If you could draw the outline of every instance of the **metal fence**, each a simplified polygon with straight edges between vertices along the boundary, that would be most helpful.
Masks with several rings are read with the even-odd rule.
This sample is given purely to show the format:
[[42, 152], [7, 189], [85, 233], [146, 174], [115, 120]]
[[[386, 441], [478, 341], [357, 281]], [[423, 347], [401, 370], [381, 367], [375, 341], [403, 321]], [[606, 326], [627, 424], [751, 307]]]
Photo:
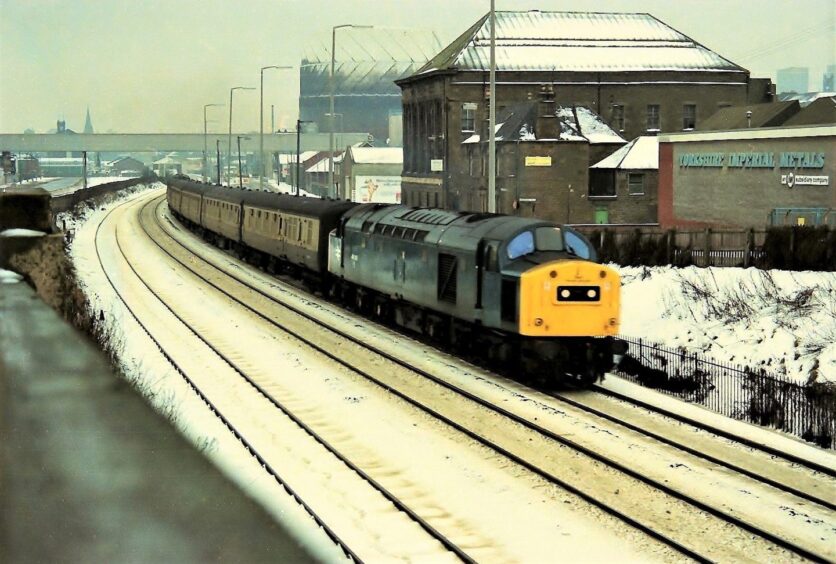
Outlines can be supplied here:
[[621, 376], [637, 384], [658, 390], [683, 400], [701, 405], [715, 412], [735, 419], [782, 430], [825, 448], [836, 449], [836, 386], [825, 384], [801, 385], [783, 377], [747, 367], [709, 360], [700, 354], [621, 336], [629, 345], [629, 351], [618, 371]]

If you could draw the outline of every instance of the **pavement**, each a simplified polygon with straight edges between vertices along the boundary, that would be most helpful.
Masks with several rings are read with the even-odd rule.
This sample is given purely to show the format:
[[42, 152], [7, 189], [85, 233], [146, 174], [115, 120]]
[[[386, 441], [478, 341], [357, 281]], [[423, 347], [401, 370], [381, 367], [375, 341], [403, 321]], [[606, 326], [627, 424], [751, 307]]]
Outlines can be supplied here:
[[107, 360], [91, 342], [68, 325], [24, 284], [0, 284], [0, 504], [0, 562], [312, 562], [311, 555], [258, 505], [243, 494], [140, 398], [125, 382], [113, 374]]

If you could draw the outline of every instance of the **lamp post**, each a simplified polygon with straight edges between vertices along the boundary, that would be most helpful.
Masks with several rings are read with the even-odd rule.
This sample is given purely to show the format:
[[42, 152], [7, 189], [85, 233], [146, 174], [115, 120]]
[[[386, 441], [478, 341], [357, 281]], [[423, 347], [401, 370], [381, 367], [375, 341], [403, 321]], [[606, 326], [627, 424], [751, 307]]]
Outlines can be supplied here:
[[496, 213], [496, 165], [495, 142], [496, 104], [496, 71], [495, 48], [495, 0], [491, 0], [490, 7], [490, 79], [489, 118], [489, 167], [487, 212], [492, 213]]
[[[328, 116], [332, 124], [335, 117], [339, 119], [339, 134], [340, 132], [339, 142], [340, 148], [337, 150], [331, 152], [333, 153], [343, 149], [342, 145], [342, 141], [344, 129], [343, 113], [327, 113], [326, 116]], [[337, 191], [335, 186], [334, 197], [338, 199], [340, 195], [338, 189]], [[333, 179], [331, 180], [331, 186], [334, 186]], [[329, 189], [330, 192], [330, 186]]]
[[204, 140], [203, 163], [203, 181], [206, 182], [208, 175], [208, 159], [207, 136], [207, 107], [221, 107], [225, 104], [205, 104], [203, 112], [204, 114]]
[[238, 162], [239, 174], [239, 189], [243, 189], [242, 173], [241, 152], [241, 139], [249, 140], [251, 137], [243, 136], [238, 135], [237, 138]]
[[255, 90], [255, 87], [249, 87], [238, 86], [230, 88], [229, 117], [228, 147], [228, 155], [226, 173], [227, 183], [229, 183], [230, 173], [231, 150], [232, 128], [233, 106], [233, 94], [235, 90]]
[[334, 164], [333, 160], [334, 144], [334, 138], [333, 117], [335, 110], [335, 86], [334, 82], [335, 60], [336, 30], [345, 28], [364, 29], [374, 28], [370, 25], [343, 24], [332, 27], [332, 38], [331, 61], [329, 77], [329, 88], [330, 92], [329, 113], [331, 117], [329, 131], [329, 159], [328, 190], [330, 196], [334, 185], [333, 180]]
[[295, 195], [299, 196], [300, 182], [300, 157], [301, 125], [304, 123], [310, 123], [310, 120], [303, 120], [297, 119], [296, 126], [296, 132], [297, 136], [296, 143], [296, 167], [295, 182], [296, 186]]
[[216, 156], [217, 178], [217, 184], [221, 186], [221, 169], [220, 146], [220, 139], [216, 139]]
[[264, 144], [263, 123], [264, 119], [263, 115], [264, 111], [264, 106], [263, 102], [264, 98], [264, 71], [268, 69], [291, 69], [294, 67], [288, 66], [278, 66], [273, 65], [262, 67], [260, 73], [260, 108], [259, 129], [260, 133], [259, 158], [259, 189], [263, 190], [263, 180], [265, 167], [264, 162]]

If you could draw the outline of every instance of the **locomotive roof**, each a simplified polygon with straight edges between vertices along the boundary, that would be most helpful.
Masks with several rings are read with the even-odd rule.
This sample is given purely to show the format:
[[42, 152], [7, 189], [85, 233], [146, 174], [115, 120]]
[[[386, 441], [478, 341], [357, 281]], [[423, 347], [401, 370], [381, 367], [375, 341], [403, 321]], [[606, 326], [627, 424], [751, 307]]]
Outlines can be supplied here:
[[461, 212], [431, 208], [417, 208], [397, 205], [368, 204], [356, 207], [350, 215], [356, 227], [361, 228], [357, 221], [365, 225], [369, 222], [376, 224], [399, 226], [427, 232], [426, 240], [435, 241], [448, 246], [464, 249], [475, 248], [479, 240], [485, 239], [501, 241], [506, 241], [525, 229], [540, 226], [552, 226], [552, 223], [537, 219], [486, 213]]

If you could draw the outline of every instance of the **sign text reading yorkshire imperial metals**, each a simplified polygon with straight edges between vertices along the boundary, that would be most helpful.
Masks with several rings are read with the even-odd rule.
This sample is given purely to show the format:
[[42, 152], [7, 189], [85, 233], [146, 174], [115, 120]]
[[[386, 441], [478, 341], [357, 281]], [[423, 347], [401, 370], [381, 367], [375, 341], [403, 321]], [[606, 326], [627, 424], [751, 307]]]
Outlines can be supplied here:
[[826, 155], [822, 152], [783, 152], [779, 153], [767, 152], [733, 152], [729, 153], [715, 152], [707, 152], [705, 153], [686, 153], [679, 155], [679, 166], [685, 168], [691, 167], [706, 168], [773, 168], [777, 165], [781, 168], [812, 168], [819, 169], [824, 167]]

